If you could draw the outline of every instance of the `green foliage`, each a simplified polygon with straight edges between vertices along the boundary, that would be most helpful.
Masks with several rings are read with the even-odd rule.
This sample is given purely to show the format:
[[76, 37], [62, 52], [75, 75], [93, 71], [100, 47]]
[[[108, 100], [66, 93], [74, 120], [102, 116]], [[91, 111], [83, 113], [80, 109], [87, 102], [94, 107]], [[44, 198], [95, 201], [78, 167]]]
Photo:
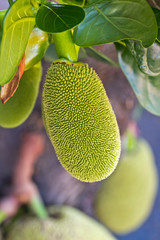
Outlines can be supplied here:
[[13, 3], [12, 7], [9, 8], [4, 18], [5, 18], [2, 25], [1, 32], [2, 37], [1, 41], [0, 62], [0, 85], [3, 85], [9, 82], [14, 76], [16, 72], [21, 59], [24, 53], [29, 37], [30, 34], [34, 26], [35, 22], [34, 14], [33, 9], [33, 5], [31, 4], [31, 0], [17, 0], [17, 1]]
[[[86, 48], [81, 48], [79, 54], [79, 59], [86, 58], [90, 57], [96, 59], [96, 60], [110, 65], [116, 67], [120, 66], [119, 65], [118, 63], [111, 59], [107, 56], [101, 52], [92, 47], [88, 47]], [[45, 61], [53, 63], [51, 62], [54, 62], [56, 59], [57, 61], [57, 56], [55, 48], [55, 45], [53, 44], [51, 44], [47, 50], [44, 58], [45, 60]]]
[[117, 44], [118, 55], [119, 63], [121, 67], [122, 70], [129, 81], [138, 99], [142, 106], [150, 112], [156, 115], [160, 115], [160, 109], [159, 105], [160, 99], [160, 75], [154, 76], [150, 76], [143, 73], [139, 68], [135, 59], [127, 48], [123, 46]]
[[70, 174], [80, 180], [88, 182], [99, 181], [109, 176], [113, 171], [117, 165], [120, 153], [120, 139], [119, 132], [115, 116], [104, 89], [101, 81], [93, 69], [84, 64], [66, 64], [62, 62], [62, 64], [52, 64], [48, 71], [44, 88], [42, 101], [43, 107], [43, 116], [46, 128], [50, 138], [55, 148], [58, 157], [61, 163]]
[[155, 9], [155, 7], [153, 10], [157, 21], [158, 29], [158, 33], [157, 38], [159, 42], [160, 40], [160, 10], [159, 9]]
[[113, 42], [124, 39], [132, 39], [141, 40], [144, 46], [150, 46], [155, 40], [157, 36], [157, 25], [155, 17], [152, 10], [149, 6], [146, 0], [111, 0], [113, 1], [105, 0], [98, 1], [92, 0], [94, 1], [88, 1], [93, 4], [85, 9], [86, 16], [83, 22], [75, 29], [74, 37], [76, 45], [87, 47], [85, 46], [90, 46]]
[[5, 128], [11, 128], [16, 127], [23, 123], [28, 117], [32, 111], [36, 101], [39, 89], [39, 86], [41, 78], [42, 71], [41, 64], [39, 63], [32, 68], [25, 72], [22, 77], [18, 88], [16, 92], [10, 100], [6, 103], [3, 105], [0, 101], [0, 126], [1, 126]]
[[83, 213], [78, 210], [71, 207], [63, 206], [55, 206], [49, 208], [50, 217], [45, 220], [40, 220], [34, 217], [28, 217], [21, 219], [16, 223], [15, 223], [13, 227], [6, 238], [6, 240], [29, 240], [27, 239], [34, 240], [91, 240], [116, 240], [112, 234], [104, 227], [100, 224]]
[[62, 4], [76, 5], [77, 6], [83, 7], [85, 3], [85, 0], [59, 0], [58, 2]]
[[36, 16], [36, 23], [37, 25], [40, 29], [49, 33], [53, 33], [62, 32], [70, 29], [76, 26], [77, 25], [84, 19], [85, 15], [84, 10], [81, 8], [77, 6], [63, 5], [52, 4], [51, 2], [41, 6]]
[[158, 183], [158, 179], [157, 172], [152, 151], [150, 147], [146, 141], [142, 139], [138, 140], [138, 141], [135, 149], [129, 152], [127, 152], [123, 155], [117, 168], [110, 178], [104, 181], [99, 190], [96, 197], [95, 206], [95, 211], [98, 218], [108, 227], [114, 232], [118, 234], [125, 234], [130, 232], [138, 228], [147, 218], [151, 212], [157, 191]]
[[141, 42], [133, 40], [128, 40], [124, 42], [126, 43], [126, 45], [135, 59], [140, 69], [143, 73], [148, 75], [151, 76], [155, 76], [160, 75], [160, 45], [156, 43], [154, 43], [151, 47], [147, 48], [144, 48], [141, 43]]
[[25, 55], [25, 70], [27, 70], [40, 61], [43, 57], [44, 56], [47, 49], [49, 45], [48, 34], [45, 32], [44, 32], [37, 28], [34, 28], [31, 34], [26, 48]]

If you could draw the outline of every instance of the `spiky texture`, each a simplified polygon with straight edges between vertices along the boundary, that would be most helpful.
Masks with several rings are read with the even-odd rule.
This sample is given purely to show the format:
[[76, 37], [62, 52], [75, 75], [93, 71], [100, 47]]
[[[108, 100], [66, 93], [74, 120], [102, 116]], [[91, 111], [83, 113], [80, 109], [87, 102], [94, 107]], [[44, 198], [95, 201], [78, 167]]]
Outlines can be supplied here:
[[145, 140], [138, 140], [137, 146], [135, 150], [125, 154], [121, 160], [118, 167], [111, 177], [104, 182], [98, 192], [95, 203], [95, 212], [98, 218], [108, 227], [114, 232], [120, 234], [124, 234], [134, 230], [140, 226], [146, 219], [149, 215], [152, 209], [156, 194], [157, 190], [157, 173], [151, 148]]
[[50, 217], [46, 220], [40, 220], [36, 218], [26, 218], [18, 222], [14, 225], [5, 240], [98, 240], [115, 240], [111, 233], [103, 226], [81, 212], [73, 208], [64, 206], [62, 207], [58, 206], [54, 206], [54, 207], [50, 209]]
[[35, 104], [37, 98], [42, 71], [41, 64], [38, 64], [33, 67], [25, 72], [24, 73], [20, 81], [19, 87], [18, 88], [16, 92], [6, 104], [5, 102], [4, 106], [0, 101], [0, 126], [4, 127], [5, 128], [13, 128], [18, 126], [24, 122], [28, 117], [31, 113]]
[[43, 116], [45, 125], [49, 136], [56, 151], [58, 158], [65, 169], [73, 176], [81, 181], [92, 182], [101, 180], [109, 176], [113, 171], [117, 165], [120, 153], [120, 138], [119, 131], [114, 113], [108, 99], [101, 81], [95, 71], [86, 64], [80, 65], [56, 63], [57, 64], [52, 64], [48, 71], [43, 93]]

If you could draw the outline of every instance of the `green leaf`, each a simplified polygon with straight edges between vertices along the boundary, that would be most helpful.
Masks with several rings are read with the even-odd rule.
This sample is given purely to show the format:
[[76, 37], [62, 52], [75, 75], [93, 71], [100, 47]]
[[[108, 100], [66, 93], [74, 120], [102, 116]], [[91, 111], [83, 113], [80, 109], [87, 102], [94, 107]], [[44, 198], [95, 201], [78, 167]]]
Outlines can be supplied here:
[[104, 54], [100, 52], [94, 48], [93, 47], [89, 47], [87, 48], [81, 48], [80, 51], [80, 58], [84, 58], [91, 57], [101, 62], [108, 64], [112, 66], [117, 67], [119, 66], [118, 63], [117, 63], [113, 60], [108, 57]]
[[25, 70], [27, 70], [40, 61], [43, 57], [44, 56], [47, 49], [49, 45], [48, 36], [48, 34], [47, 33], [42, 31], [38, 28], [34, 28], [30, 35], [26, 49], [25, 54]]
[[25, 51], [26, 46], [31, 32], [35, 24], [35, 19], [33, 11], [34, 10], [30, 0], [17, 0], [9, 9], [6, 14], [3, 22], [1, 31], [2, 35], [1, 45], [0, 60], [0, 85], [3, 85], [7, 83], [12, 79], [16, 72], [20, 61]]
[[118, 55], [119, 63], [121, 68], [131, 85], [141, 105], [147, 110], [153, 114], [158, 115], [160, 116], [160, 75], [153, 77], [154, 76], [149, 76], [141, 72], [134, 58], [131, 54], [127, 48], [119, 44], [116, 44], [117, 49], [118, 51]]
[[4, 16], [6, 12], [6, 10], [1, 10], [0, 13], [0, 29], [1, 27], [1, 26]]
[[147, 48], [144, 48], [141, 43], [141, 42], [133, 40], [126, 40], [125, 42], [127, 47], [135, 58], [136, 61], [141, 71], [146, 74], [152, 76], [156, 76], [160, 74], [160, 45], [156, 43], [154, 43], [151, 47]]
[[96, 5], [102, 3], [104, 3], [109, 0], [86, 0], [86, 6], [91, 6]]
[[5, 128], [13, 128], [18, 126], [21, 124], [28, 118], [32, 111], [36, 101], [38, 94], [42, 71], [42, 68], [40, 63], [36, 64], [38, 65], [34, 65], [34, 67], [30, 69], [25, 72], [24, 73], [20, 81], [19, 87], [13, 96], [7, 103], [3, 104], [0, 101], [0, 126], [4, 127]]
[[78, 6], [83, 7], [85, 3], [85, 0], [59, 0], [58, 2], [61, 4], [65, 4], [74, 5]]
[[65, 31], [70, 29], [74, 27], [80, 23], [84, 18], [85, 17], [85, 13], [83, 9], [77, 6], [64, 5], [49, 3], [45, 4], [47, 5], [42, 5], [39, 10], [36, 17], [36, 23], [39, 28], [44, 31], [50, 33], [56, 33]]
[[74, 36], [75, 43], [80, 46], [84, 47], [102, 44], [106, 43], [113, 42], [125, 39], [133, 39], [142, 41], [143, 46], [150, 46], [155, 40], [157, 36], [157, 24], [154, 13], [148, 3], [144, 0], [106, 0], [105, 2], [85, 8], [86, 16], [83, 22], [75, 29]]
[[160, 10], [159, 10], [155, 8], [153, 8], [154, 13], [156, 18], [158, 27], [158, 32], [157, 39], [160, 43]]

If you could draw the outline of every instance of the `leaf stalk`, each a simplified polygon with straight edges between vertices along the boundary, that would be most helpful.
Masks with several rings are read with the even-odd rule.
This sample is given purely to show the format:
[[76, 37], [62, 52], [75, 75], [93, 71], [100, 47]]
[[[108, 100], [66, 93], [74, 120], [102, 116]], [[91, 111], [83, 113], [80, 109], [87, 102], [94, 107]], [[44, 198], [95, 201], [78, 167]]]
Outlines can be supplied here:
[[78, 60], [78, 52], [79, 52], [75, 45], [73, 41], [73, 38], [71, 30], [69, 30], [64, 32], [58, 33], [54, 33], [53, 35], [55, 47], [57, 55], [60, 58], [65, 58], [70, 61], [75, 62], [79, 61]]

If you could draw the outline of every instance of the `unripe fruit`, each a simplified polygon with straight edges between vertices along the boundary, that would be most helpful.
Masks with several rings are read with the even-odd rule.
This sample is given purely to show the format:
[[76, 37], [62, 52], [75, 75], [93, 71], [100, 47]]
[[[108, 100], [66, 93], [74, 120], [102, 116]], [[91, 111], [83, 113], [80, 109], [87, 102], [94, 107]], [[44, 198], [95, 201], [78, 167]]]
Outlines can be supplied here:
[[0, 126], [4, 127], [5, 128], [11, 128], [16, 127], [24, 122], [28, 117], [32, 111], [36, 101], [39, 89], [39, 86], [41, 78], [42, 71], [41, 64], [39, 63], [30, 69], [25, 72], [24, 73], [20, 81], [20, 82], [19, 86], [14, 95], [10, 98], [8, 102], [3, 105], [0, 101]]
[[116, 170], [111, 177], [104, 182], [98, 192], [95, 203], [95, 212], [98, 218], [108, 227], [114, 232], [118, 234], [125, 234], [130, 232], [136, 229], [144, 222], [151, 212], [157, 191], [157, 187], [158, 181], [156, 168], [151, 148], [145, 140], [138, 140], [136, 149], [130, 152], [126, 153], [120, 161], [119, 165]]
[[43, 93], [43, 116], [46, 129], [51, 141], [55, 148], [58, 158], [65, 169], [73, 176], [81, 181], [92, 182], [101, 180], [109, 176], [114, 170], [118, 162], [120, 151], [120, 138], [119, 131], [115, 116], [101, 81], [95, 71], [86, 64], [79, 63], [75, 64], [71, 63], [58, 63], [58, 60], [57, 63], [53, 63], [49, 69], [47, 75]]
[[20, 221], [15, 223], [5, 239], [7, 240], [98, 240], [116, 240], [108, 230], [103, 226], [80, 211], [70, 207], [64, 206], [62, 207], [58, 206], [54, 206], [49, 210], [50, 214], [49, 218], [45, 220], [41, 220], [33, 217], [27, 217]]

